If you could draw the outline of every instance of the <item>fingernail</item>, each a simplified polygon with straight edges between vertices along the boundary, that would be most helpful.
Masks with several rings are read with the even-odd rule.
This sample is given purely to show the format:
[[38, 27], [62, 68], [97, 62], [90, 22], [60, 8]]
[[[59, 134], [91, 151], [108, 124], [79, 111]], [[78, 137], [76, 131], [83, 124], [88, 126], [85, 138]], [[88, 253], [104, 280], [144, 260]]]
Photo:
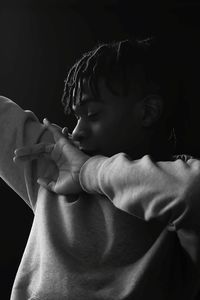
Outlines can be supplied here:
[[13, 158], [13, 161], [15, 164], [19, 164], [20, 162], [20, 161], [15, 155]]
[[43, 123], [47, 125], [48, 124], [50, 123], [48, 119], [46, 118], [44, 118], [43, 121]]
[[69, 132], [68, 133], [68, 128], [66, 127], [65, 126], [62, 130], [62, 134], [66, 136], [68, 136]]

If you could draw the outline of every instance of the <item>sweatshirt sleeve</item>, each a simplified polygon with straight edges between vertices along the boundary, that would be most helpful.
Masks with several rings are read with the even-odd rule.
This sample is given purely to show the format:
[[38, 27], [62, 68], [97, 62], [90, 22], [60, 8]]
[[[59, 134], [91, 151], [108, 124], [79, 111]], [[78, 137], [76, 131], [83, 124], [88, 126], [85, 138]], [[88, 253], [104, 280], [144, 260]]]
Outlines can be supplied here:
[[80, 173], [80, 182], [84, 190], [89, 193], [99, 193], [108, 197], [117, 208], [146, 221], [156, 218], [165, 224], [170, 231], [176, 231], [181, 244], [183, 248], [195, 264], [200, 266], [200, 161], [196, 159], [190, 158], [186, 161], [179, 159], [172, 161], [155, 162], [151, 160], [151, 157], [147, 155], [137, 160], [131, 161], [124, 153], [120, 153], [109, 158], [102, 156], [95, 156], [89, 159], [83, 166]]
[[[89, 193], [100, 193], [107, 196], [113, 203], [118, 208], [137, 217], [147, 221], [154, 218], [159, 218], [167, 221], [169, 225], [178, 228], [185, 219], [191, 208], [195, 207], [200, 209], [200, 161], [192, 158], [185, 162], [181, 158], [174, 161], [155, 162], [151, 160], [151, 157], [147, 155], [137, 160], [131, 161], [123, 152], [108, 158], [101, 156], [95, 156], [89, 159], [83, 166], [80, 173], [80, 182], [84, 190]], [[200, 217], [197, 221], [200, 223]]]
[[[0, 96], [0, 176], [23, 200], [33, 209], [34, 209], [38, 187], [36, 180], [40, 174], [44, 174], [46, 172], [47, 162], [46, 160], [33, 161], [29, 163], [21, 164], [17, 164], [13, 163], [14, 149], [35, 144], [41, 142], [52, 142], [53, 140], [51, 135], [38, 120], [36, 116], [30, 111], [25, 111], [22, 109], [15, 103], [7, 98]], [[49, 165], [49, 169], [56, 167]]]

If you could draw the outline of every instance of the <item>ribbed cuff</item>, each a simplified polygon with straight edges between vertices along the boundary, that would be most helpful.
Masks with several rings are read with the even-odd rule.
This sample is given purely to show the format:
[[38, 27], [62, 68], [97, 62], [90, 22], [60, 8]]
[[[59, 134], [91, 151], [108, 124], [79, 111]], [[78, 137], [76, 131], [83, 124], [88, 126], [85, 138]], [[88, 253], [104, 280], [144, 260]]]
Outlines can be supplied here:
[[81, 168], [79, 175], [79, 181], [82, 188], [85, 192], [90, 193], [97, 193], [101, 194], [103, 193], [101, 187], [101, 179], [100, 172], [102, 167], [104, 163], [107, 159], [108, 158], [100, 155], [98, 155], [90, 158], [85, 162]]

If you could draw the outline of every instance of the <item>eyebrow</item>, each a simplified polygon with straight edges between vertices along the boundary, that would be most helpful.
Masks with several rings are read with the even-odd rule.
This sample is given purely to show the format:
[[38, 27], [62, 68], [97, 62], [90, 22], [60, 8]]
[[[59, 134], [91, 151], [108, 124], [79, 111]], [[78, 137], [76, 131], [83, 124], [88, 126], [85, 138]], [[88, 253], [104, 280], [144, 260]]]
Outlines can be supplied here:
[[89, 103], [103, 103], [103, 101], [99, 98], [94, 98], [89, 96], [85, 96], [86, 97], [82, 97], [80, 104], [78, 106], [74, 105], [76, 106], [73, 105], [72, 107], [72, 111], [74, 114], [78, 114], [76, 113], [84, 106]]

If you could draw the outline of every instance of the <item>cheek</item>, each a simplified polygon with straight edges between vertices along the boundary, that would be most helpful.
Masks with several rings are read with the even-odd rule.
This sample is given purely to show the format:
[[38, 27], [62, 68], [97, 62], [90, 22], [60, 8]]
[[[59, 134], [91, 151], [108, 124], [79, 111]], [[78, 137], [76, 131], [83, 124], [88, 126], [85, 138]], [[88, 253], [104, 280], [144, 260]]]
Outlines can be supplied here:
[[109, 122], [101, 122], [92, 125], [92, 132], [93, 140], [95, 140], [95, 143], [102, 147], [105, 147], [114, 143], [117, 137], [117, 134], [118, 130], [116, 130], [116, 126], [113, 126], [113, 124]]
[[119, 123], [114, 123], [116, 124], [111, 124], [108, 126], [104, 127], [103, 134], [103, 143], [104, 147], [109, 147], [109, 149], [118, 149], [122, 141], [123, 135], [123, 133], [121, 127]]
[[106, 130], [105, 131], [104, 125], [98, 122], [97, 123], [93, 123], [91, 127], [91, 130], [93, 137], [97, 137], [102, 136], [104, 135]]

